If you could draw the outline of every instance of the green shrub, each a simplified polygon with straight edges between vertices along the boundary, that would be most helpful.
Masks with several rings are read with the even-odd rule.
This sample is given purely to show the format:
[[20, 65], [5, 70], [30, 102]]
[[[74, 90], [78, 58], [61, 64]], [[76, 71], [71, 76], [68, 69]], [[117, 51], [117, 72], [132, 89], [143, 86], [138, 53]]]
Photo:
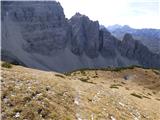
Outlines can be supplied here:
[[3, 67], [8, 68], [12, 68], [12, 65], [11, 64], [7, 62], [4, 62], [0, 65]]

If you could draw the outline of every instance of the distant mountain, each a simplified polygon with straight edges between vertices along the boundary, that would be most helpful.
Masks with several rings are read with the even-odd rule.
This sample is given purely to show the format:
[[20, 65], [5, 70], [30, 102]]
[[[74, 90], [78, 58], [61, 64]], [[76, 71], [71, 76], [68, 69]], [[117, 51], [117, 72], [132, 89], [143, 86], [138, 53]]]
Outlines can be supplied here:
[[108, 26], [107, 29], [116, 37], [121, 40], [123, 38], [124, 34], [128, 33], [132, 34], [135, 39], [140, 41], [149, 48], [152, 52], [160, 54], [160, 29], [135, 29], [128, 26], [127, 25], [123, 26], [118, 25], [114, 25], [112, 26]]
[[160, 55], [152, 53], [149, 49], [138, 41], [133, 39], [131, 34], [125, 34], [122, 42], [115, 37], [105, 28], [99, 25], [98, 21], [94, 21], [90, 20], [87, 16], [76, 13], [70, 20], [66, 19], [63, 10], [62, 6], [58, 2], [54, 1], [48, 1], [40, 2], [42, 1], [13, 2], [9, 2], [1, 1], [2, 24], [1, 22], [2, 30], [2, 60], [7, 61], [14, 63], [23, 65], [28, 67], [41, 69], [46, 70], [52, 70], [62, 72], [64, 72], [82, 68], [100, 68], [109, 66], [114, 67], [120, 66], [137, 65], [141, 65], [147, 67], [156, 67], [160, 68]]
[[117, 29], [122, 28], [122, 26], [117, 24], [109, 26], [106, 28], [109, 30], [113, 30]]

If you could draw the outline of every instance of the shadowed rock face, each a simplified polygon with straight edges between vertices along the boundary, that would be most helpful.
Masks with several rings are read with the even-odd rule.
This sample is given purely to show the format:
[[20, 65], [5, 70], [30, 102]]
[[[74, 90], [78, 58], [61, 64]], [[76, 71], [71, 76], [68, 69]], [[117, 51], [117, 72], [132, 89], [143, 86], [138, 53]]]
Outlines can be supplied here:
[[20, 27], [20, 31], [23, 38], [27, 43], [24, 47], [25, 50], [29, 52], [34, 52], [42, 54], [49, 54], [53, 51], [60, 49], [64, 49], [66, 45], [68, 38], [67, 34], [68, 30], [68, 25], [63, 12], [63, 8], [61, 7], [59, 3], [53, 2], [13, 2], [9, 4], [4, 4], [4, 6], [7, 10], [6, 11], [2, 11], [4, 16], [9, 17], [9, 19], [15, 23]]
[[101, 55], [106, 58], [112, 58], [116, 57], [116, 51], [119, 40], [118, 42], [117, 39], [113, 36], [112, 36], [110, 32], [105, 29], [102, 28], [100, 31], [100, 42], [101, 44], [99, 48], [100, 50]]
[[160, 66], [160, 56], [157, 54], [155, 54], [149, 51], [149, 49], [140, 42], [136, 40], [133, 39], [132, 35], [127, 33], [128, 34], [125, 34], [123, 39], [119, 48], [120, 51], [122, 56], [126, 56], [128, 58], [132, 60], [134, 59], [138, 60], [141, 65], [149, 67], [156, 67]]
[[153, 53], [160, 54], [160, 29], [135, 29], [130, 27], [126, 25], [122, 26], [118, 25], [112, 25], [114, 26], [109, 26], [107, 29], [115, 36], [119, 39], [122, 40], [124, 35], [126, 34], [124, 33], [128, 33], [132, 34], [132, 35], [134, 38], [135, 39], [142, 42], [142, 43], [150, 49]]
[[[94, 21], [90, 20], [87, 16], [76, 13], [71, 19], [67, 20], [64, 14], [63, 9], [59, 3], [54, 1], [40, 2], [31, 2], [2, 2], [2, 51], [8, 51], [3, 53], [2, 56], [3, 60], [10, 61], [8, 62], [17, 60], [16, 64], [17, 63], [22, 63], [27, 66], [30, 67], [47, 70], [53, 70], [61, 72], [64, 72], [76, 69], [90, 67], [88, 68], [103, 67], [111, 66], [118, 67], [116, 66], [137, 65], [142, 65], [148, 67], [160, 67], [160, 56], [149, 51], [148, 48], [143, 45], [138, 41], [134, 40], [130, 34], [125, 34], [123, 41], [120, 41], [111, 34], [108, 30], [104, 28], [100, 28], [98, 21]], [[10, 53], [7, 55], [5, 54]]]
[[70, 20], [69, 22], [72, 27], [72, 38], [71, 43], [72, 45], [71, 50], [74, 54], [79, 55], [81, 55], [84, 51], [85, 53], [85, 54], [91, 58], [94, 58], [98, 56], [99, 42], [99, 25], [98, 21], [92, 21], [86, 16], [82, 15], [78, 13], [76, 13]]

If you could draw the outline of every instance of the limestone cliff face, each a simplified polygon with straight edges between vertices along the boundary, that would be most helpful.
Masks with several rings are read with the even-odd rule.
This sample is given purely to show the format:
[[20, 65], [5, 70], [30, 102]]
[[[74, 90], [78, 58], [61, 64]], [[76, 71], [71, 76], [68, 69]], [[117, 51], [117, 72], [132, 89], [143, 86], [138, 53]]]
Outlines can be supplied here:
[[152, 52], [160, 55], [160, 29], [147, 28], [139, 29], [131, 28], [130, 26], [126, 25], [122, 26], [118, 25], [112, 25], [114, 26], [110, 26], [106, 28], [115, 36], [119, 39], [122, 40], [124, 35], [127, 33], [133, 34], [132, 35], [134, 38], [135, 39], [139, 41], [149, 48], [150, 52], [151, 50]]
[[141, 65], [143, 66], [152, 67], [156, 67], [160, 66], [160, 56], [157, 54], [155, 54], [149, 51], [150, 50], [139, 41], [133, 39], [132, 35], [127, 33], [127, 34], [124, 35], [123, 41], [122, 41], [120, 46], [119, 49], [123, 57], [124, 56], [128, 57], [128, 58], [133, 60], [134, 59], [138, 60]]
[[99, 44], [99, 25], [98, 21], [92, 21], [86, 16], [79, 14], [81, 13], [76, 13], [70, 20], [69, 22], [72, 27], [72, 38], [71, 42], [72, 46], [71, 49], [73, 53], [77, 55], [81, 55], [84, 51], [85, 53], [85, 54], [91, 58], [93, 58], [97, 57], [99, 53], [98, 54]]
[[31, 1], [23, 2], [4, 2], [3, 0], [1, 14], [2, 12], [2, 60], [21, 64], [29, 67], [41, 69], [46, 70], [53, 70], [57, 71], [62, 72], [70, 71], [75, 69], [86, 68], [104, 67], [111, 66], [115, 67], [119, 66], [136, 65], [142, 65], [148, 67], [160, 67], [160, 56], [149, 51], [148, 48], [143, 45], [139, 42], [133, 39], [131, 35], [126, 34], [122, 42], [116, 38], [106, 29], [100, 27], [98, 21], [94, 21], [90, 20], [87, 16], [76, 13], [70, 20], [66, 19], [64, 14], [63, 9], [59, 3], [54, 1], [38, 2]]
[[7, 16], [8, 18], [20, 27], [20, 31], [23, 38], [27, 43], [24, 47], [28, 52], [34, 52], [42, 54], [49, 54], [56, 50], [65, 48], [67, 40], [68, 40], [68, 25], [63, 12], [63, 9], [59, 3], [55, 2], [13, 2], [9, 4], [4, 4], [5, 10], [2, 9], [4, 21], [5, 20]]
[[99, 47], [101, 55], [106, 58], [115, 58], [116, 57], [116, 53], [119, 40], [118, 42], [117, 39], [113, 36], [112, 36], [110, 32], [104, 28], [103, 28], [101, 29], [100, 30], [100, 36], [101, 46]]

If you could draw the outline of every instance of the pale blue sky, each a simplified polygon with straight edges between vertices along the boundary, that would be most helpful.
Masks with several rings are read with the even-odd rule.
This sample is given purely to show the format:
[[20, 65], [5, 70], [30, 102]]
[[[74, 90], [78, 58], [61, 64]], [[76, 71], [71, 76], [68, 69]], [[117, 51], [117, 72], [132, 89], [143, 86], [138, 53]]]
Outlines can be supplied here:
[[65, 14], [67, 18], [69, 18], [75, 14], [76, 12], [80, 12], [82, 14], [89, 16], [89, 18], [93, 20], [97, 20], [102, 24], [106, 26], [116, 24], [124, 25], [126, 24], [132, 27], [137, 28], [159, 28], [160, 30], [160, 0], [56, 0], [60, 2], [64, 9]]

